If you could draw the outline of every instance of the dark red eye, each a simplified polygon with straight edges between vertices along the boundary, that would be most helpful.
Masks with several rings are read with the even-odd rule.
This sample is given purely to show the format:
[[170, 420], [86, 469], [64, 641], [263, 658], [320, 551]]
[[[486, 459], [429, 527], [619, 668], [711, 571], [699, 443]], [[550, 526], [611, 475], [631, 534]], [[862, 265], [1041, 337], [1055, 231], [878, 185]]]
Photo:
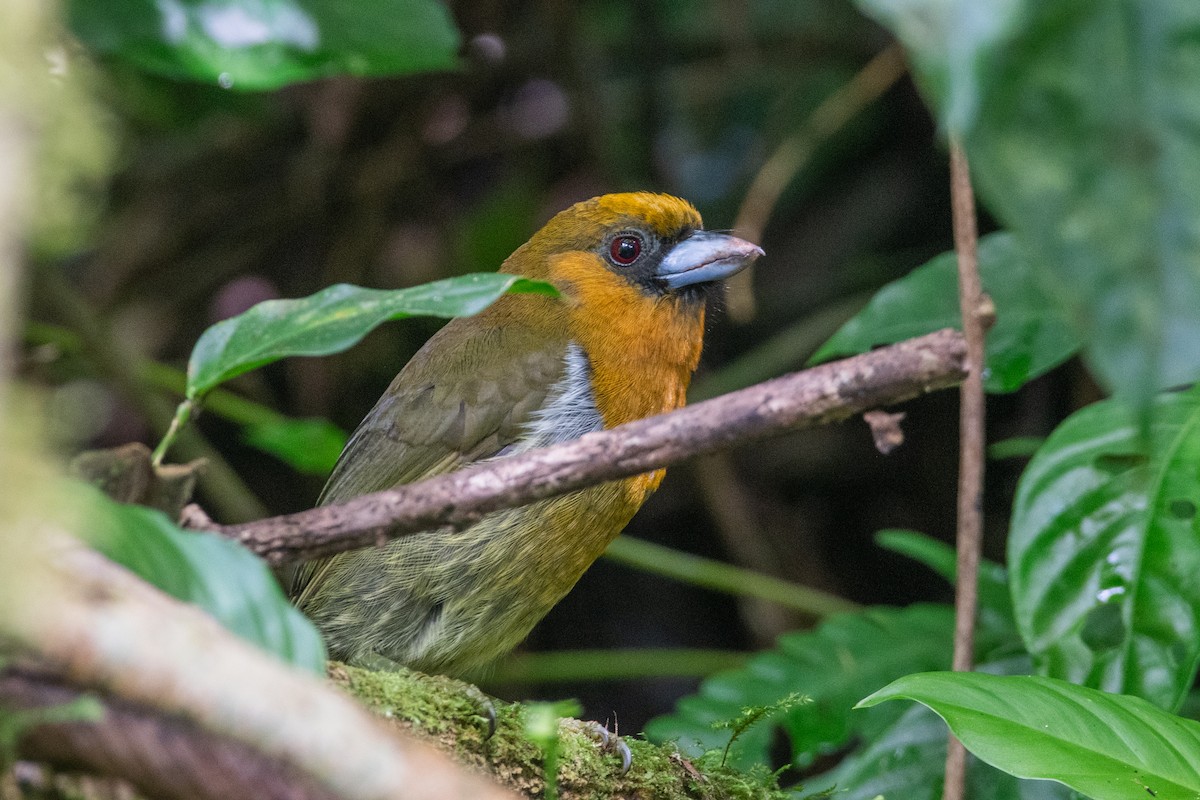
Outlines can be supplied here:
[[623, 235], [614, 239], [610, 247], [610, 256], [617, 265], [627, 266], [633, 263], [640, 256], [642, 249], [642, 242], [639, 237], [631, 235]]

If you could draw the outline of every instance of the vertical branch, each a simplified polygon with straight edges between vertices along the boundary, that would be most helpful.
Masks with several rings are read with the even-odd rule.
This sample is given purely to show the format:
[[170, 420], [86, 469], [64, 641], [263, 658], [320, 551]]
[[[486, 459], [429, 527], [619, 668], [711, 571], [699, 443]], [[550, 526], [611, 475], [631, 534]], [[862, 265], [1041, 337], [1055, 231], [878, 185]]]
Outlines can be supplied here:
[[[992, 316], [982, 289], [978, 271], [976, 214], [967, 158], [960, 141], [952, 135], [950, 142], [950, 166], [953, 228], [958, 267], [959, 300], [967, 352], [968, 375], [960, 388], [960, 466], [957, 506], [957, 557], [956, 612], [953, 664], [954, 671], [970, 671], [973, 666], [974, 628], [977, 606], [977, 578], [982, 536], [982, 508], [985, 432], [985, 404], [983, 384], [984, 338]], [[966, 751], [952, 734], [948, 744], [943, 800], [963, 800], [965, 787]]]

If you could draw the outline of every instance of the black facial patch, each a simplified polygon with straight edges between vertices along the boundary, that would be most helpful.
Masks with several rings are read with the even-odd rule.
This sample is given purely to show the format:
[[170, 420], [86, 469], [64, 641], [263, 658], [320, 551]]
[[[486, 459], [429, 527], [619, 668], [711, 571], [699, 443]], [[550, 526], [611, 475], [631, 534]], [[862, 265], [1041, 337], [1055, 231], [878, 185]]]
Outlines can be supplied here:
[[[673, 232], [668, 236], [662, 236], [632, 224], [605, 237], [596, 249], [597, 254], [609, 270], [622, 277], [646, 295], [657, 298], [670, 294], [686, 301], [694, 302], [703, 301], [712, 285], [708, 284], [696, 284], [671, 292], [657, 275], [660, 263], [676, 244], [693, 233], [695, 228], [688, 226]], [[615, 262], [612, 253], [613, 242], [627, 236], [637, 236], [641, 242], [641, 253], [633, 263], [626, 265]]]

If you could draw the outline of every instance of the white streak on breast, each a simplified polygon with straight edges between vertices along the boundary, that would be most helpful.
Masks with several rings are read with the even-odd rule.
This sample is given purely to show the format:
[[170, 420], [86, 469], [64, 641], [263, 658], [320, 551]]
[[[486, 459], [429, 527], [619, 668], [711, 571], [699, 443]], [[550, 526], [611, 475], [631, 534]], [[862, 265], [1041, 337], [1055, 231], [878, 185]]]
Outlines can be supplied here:
[[566, 368], [563, 376], [551, 387], [543, 407], [536, 412], [526, 428], [526, 433], [506, 455], [576, 439], [587, 433], [603, 429], [603, 421], [596, 407], [591, 384], [591, 369], [586, 356], [578, 344], [573, 343], [568, 346], [565, 356]]

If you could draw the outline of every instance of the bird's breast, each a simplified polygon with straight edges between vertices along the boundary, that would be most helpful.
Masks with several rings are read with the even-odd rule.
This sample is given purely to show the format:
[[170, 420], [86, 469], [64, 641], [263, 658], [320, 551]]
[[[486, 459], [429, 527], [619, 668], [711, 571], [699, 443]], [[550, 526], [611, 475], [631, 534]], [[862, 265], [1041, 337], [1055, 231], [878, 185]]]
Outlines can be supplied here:
[[587, 433], [604, 429], [604, 421], [597, 407], [592, 380], [592, 369], [581, 345], [572, 341], [566, 348], [562, 376], [551, 386], [541, 407], [534, 412], [520, 440], [510, 449], [510, 453], [522, 452], [579, 438]]
[[591, 381], [596, 407], [607, 428], [681, 407], [685, 403], [687, 387], [700, 358], [705, 314], [703, 301], [672, 295], [647, 295], [613, 272], [595, 266], [594, 257], [583, 253], [568, 253], [551, 260], [551, 275], [567, 303], [570, 339], [581, 346], [591, 370]]

